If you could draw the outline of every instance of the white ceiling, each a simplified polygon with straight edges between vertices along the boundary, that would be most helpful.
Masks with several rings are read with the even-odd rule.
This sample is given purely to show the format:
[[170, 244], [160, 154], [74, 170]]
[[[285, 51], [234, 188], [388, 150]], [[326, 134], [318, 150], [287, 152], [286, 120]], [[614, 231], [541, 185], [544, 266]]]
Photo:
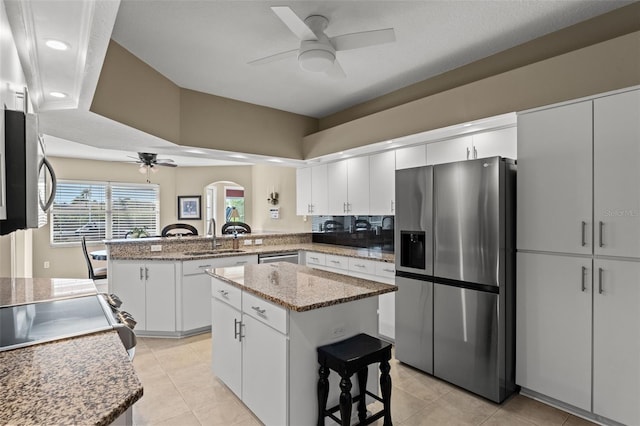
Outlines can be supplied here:
[[[135, 156], [135, 151], [157, 152], [175, 158], [179, 155], [214, 159], [220, 164], [237, 161], [233, 154], [213, 151], [195, 152], [96, 115], [88, 111], [110, 37], [181, 87], [315, 117], [322, 117], [609, 11], [633, 2], [612, 0], [336, 1], [294, 1], [104, 0], [33, 0], [29, 2], [4, 0], [31, 94], [38, 110], [42, 131], [57, 138], [48, 140], [48, 154], [120, 159], [123, 153]], [[295, 57], [258, 66], [246, 65], [251, 60], [299, 47], [299, 41], [269, 8], [275, 5], [288, 5], [301, 19], [314, 13], [326, 16], [330, 21], [325, 33], [330, 37], [347, 33], [394, 27], [396, 43], [342, 52], [336, 55], [348, 77], [337, 80], [320, 73], [310, 73], [299, 68]], [[71, 51], [60, 55], [43, 46], [44, 38], [60, 38], [72, 46]], [[52, 90], [64, 91], [70, 96], [62, 102], [48, 96]], [[253, 156], [239, 161], [261, 162], [268, 159]]]

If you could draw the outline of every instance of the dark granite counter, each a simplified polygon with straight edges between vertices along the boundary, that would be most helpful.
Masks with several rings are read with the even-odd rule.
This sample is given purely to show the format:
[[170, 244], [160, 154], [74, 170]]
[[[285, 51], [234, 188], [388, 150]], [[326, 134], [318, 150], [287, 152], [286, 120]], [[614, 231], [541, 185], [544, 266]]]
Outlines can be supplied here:
[[267, 263], [269, 264], [247, 265], [239, 267], [217, 268], [213, 270], [207, 270], [208, 274], [223, 281], [291, 310], [299, 312], [315, 309], [388, 293], [397, 290], [396, 286], [348, 276], [341, 274], [319, 270], [300, 265], [285, 263]]

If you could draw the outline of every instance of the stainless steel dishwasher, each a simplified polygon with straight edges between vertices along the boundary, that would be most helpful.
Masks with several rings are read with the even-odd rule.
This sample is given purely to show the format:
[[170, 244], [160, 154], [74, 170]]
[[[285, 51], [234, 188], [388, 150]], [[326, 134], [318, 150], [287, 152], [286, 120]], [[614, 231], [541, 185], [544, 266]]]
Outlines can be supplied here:
[[298, 264], [299, 262], [298, 252], [283, 252], [281, 253], [259, 254], [258, 257], [258, 263], [286, 262], [291, 263]]

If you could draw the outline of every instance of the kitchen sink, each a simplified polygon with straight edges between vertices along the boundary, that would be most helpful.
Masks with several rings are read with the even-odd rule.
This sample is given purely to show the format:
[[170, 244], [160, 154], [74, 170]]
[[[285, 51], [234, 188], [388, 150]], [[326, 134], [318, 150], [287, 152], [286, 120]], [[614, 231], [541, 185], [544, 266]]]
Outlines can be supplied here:
[[238, 253], [242, 253], [246, 252], [244, 250], [236, 249], [218, 249], [214, 250], [206, 250], [200, 251], [184, 252], [185, 255], [190, 256], [195, 256], [214, 255], [221, 254]]

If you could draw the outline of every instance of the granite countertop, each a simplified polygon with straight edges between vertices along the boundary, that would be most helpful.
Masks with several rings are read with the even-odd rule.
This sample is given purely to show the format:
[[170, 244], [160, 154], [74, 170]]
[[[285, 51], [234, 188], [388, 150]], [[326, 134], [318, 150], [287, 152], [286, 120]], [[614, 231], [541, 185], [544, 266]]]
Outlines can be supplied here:
[[34, 278], [10, 278], [0, 277], [0, 306], [7, 306], [51, 300], [90, 295], [97, 293], [93, 280], [87, 279]]
[[220, 268], [205, 270], [209, 275], [291, 310], [299, 312], [315, 309], [388, 293], [397, 290], [396, 286], [384, 284], [373, 281], [315, 269], [300, 265], [282, 262], [234, 267]]
[[[111, 423], [142, 397], [143, 388], [116, 330], [108, 330], [103, 332], [39, 344], [0, 352], [0, 424], [85, 424], [106, 425]], [[32, 278], [0, 278], [0, 307], [42, 302], [97, 294], [94, 282], [88, 279]]]
[[32, 346], [0, 353], [0, 387], [2, 394], [0, 401], [0, 423], [28, 425], [81, 424], [109, 425], [142, 396], [143, 389], [116, 331], [100, 333]]
[[317, 243], [293, 243], [289, 244], [277, 245], [241, 246], [240, 251], [235, 253], [223, 252], [216, 254], [198, 255], [188, 254], [194, 251], [180, 252], [151, 252], [140, 254], [132, 253], [128, 255], [114, 257], [113, 260], [170, 260], [179, 261], [236, 256], [279, 253], [285, 252], [306, 251], [319, 252], [350, 257], [367, 259], [393, 263], [395, 260], [394, 254], [375, 249], [357, 248]]

